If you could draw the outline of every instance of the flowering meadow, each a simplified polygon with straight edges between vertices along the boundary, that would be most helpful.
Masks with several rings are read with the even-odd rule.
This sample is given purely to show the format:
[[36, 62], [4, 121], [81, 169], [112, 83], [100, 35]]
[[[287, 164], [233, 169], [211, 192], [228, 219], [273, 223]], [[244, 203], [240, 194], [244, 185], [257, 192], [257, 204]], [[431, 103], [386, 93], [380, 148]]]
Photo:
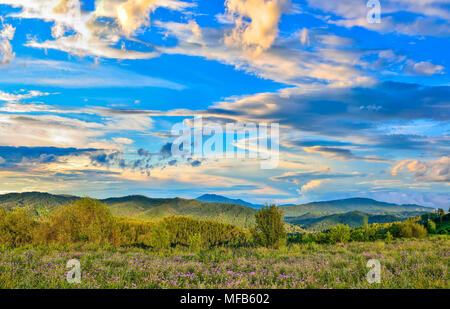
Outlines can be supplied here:
[[[450, 258], [450, 237], [443, 235], [435, 235], [420, 239], [395, 240], [391, 242], [353, 242], [345, 244], [292, 244], [278, 249], [256, 248], [230, 248], [222, 247], [207, 249], [189, 249], [180, 247], [168, 249], [111, 248], [82, 245], [64, 248], [55, 246], [51, 247], [27, 246], [13, 249], [4, 247], [0, 247], [0, 288], [128, 288], [132, 289], [153, 288], [341, 288], [450, 288], [449, 272]], [[81, 283], [68, 283], [66, 279], [67, 271], [66, 264], [69, 259], [78, 259], [81, 264]], [[366, 276], [368, 270], [366, 264], [369, 259], [378, 259], [381, 264], [381, 283], [367, 283]]]

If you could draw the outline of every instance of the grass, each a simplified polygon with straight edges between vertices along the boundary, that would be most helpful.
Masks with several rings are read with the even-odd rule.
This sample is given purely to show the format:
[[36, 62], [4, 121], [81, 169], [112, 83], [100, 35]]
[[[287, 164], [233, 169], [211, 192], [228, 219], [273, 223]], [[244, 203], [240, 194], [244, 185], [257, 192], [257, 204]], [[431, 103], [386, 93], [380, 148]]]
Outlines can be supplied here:
[[[356, 242], [335, 245], [295, 244], [279, 249], [253, 248], [220, 248], [195, 250], [183, 248], [177, 248], [158, 250], [147, 250], [135, 248], [102, 248], [92, 245], [82, 245], [65, 247], [23, 247], [14, 249], [0, 248], [0, 288], [220, 288], [415, 288], [450, 288], [448, 269], [450, 262], [450, 237], [442, 235], [418, 239], [397, 240], [390, 243], [378, 242]], [[82, 274], [81, 284], [69, 284], [66, 280], [67, 269], [65, 268], [67, 261], [74, 258], [81, 262]], [[381, 283], [369, 284], [366, 279], [367, 271], [366, 264], [369, 259], [379, 259], [381, 266]]]

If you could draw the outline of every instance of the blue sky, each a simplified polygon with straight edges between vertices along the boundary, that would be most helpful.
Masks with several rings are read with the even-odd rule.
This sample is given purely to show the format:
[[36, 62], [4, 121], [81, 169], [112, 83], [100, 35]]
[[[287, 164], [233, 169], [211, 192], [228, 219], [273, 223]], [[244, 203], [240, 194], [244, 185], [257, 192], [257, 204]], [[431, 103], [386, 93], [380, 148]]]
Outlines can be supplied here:
[[[195, 197], [205, 193], [215, 193], [256, 202], [296, 203], [358, 196], [399, 203], [414, 203], [447, 208], [450, 203], [450, 113], [450, 38], [450, 7], [447, 1], [416, 0], [380, 1], [381, 23], [369, 23], [367, 17], [370, 8], [364, 0], [330, 1], [249, 0], [206, 1], [156, 0], [0, 0], [0, 192], [43, 191], [103, 197], [131, 194], [143, 194], [154, 197]], [[171, 127], [183, 121], [188, 125], [195, 116], [202, 116], [206, 122], [223, 123], [275, 122], [280, 124], [280, 161], [277, 169], [263, 170], [256, 159], [215, 159], [192, 156], [177, 160], [166, 151], [174, 140]]]

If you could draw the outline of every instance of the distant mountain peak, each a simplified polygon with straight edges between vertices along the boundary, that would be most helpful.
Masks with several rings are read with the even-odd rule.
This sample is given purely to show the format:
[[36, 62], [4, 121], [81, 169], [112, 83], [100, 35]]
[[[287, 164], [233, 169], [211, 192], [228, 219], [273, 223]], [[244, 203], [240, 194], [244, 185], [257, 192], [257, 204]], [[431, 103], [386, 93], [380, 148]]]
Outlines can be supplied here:
[[224, 203], [229, 204], [235, 204], [254, 208], [258, 208], [261, 206], [259, 205], [253, 204], [245, 201], [241, 199], [233, 199], [223, 196], [215, 194], [204, 194], [196, 198], [196, 200], [206, 202]]

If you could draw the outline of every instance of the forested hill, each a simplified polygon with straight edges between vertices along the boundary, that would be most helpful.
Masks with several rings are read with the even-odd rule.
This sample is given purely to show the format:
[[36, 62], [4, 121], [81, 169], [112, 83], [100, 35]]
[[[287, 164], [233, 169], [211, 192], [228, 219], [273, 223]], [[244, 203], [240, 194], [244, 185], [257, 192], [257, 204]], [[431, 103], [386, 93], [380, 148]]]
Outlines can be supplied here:
[[[282, 206], [286, 222], [300, 226], [307, 229], [316, 230], [321, 230], [338, 223], [349, 224], [354, 227], [362, 224], [362, 218], [368, 215], [370, 222], [389, 222], [429, 212], [433, 209], [417, 205], [400, 205], [375, 201], [370, 199], [358, 198], [321, 202], [316, 202], [302, 205], [290, 206]], [[256, 209], [232, 203], [208, 202], [190, 199], [174, 198], [151, 198], [140, 195], [132, 195], [128, 196], [103, 199], [102, 202], [106, 203], [112, 213], [117, 216], [141, 219], [158, 219], [173, 215], [179, 215], [191, 217], [198, 219], [210, 219], [243, 227], [249, 227], [254, 221]], [[10, 210], [23, 207], [31, 210], [37, 216], [45, 215], [58, 207], [77, 200], [81, 197], [69, 195], [56, 195], [38, 192], [29, 192], [25, 193], [13, 193], [0, 195], [0, 209], [6, 209]]]
[[[244, 206], [232, 204], [201, 202], [201, 201], [177, 198], [151, 198], [139, 195], [132, 195], [123, 197], [103, 199], [101, 201], [107, 204], [113, 215], [141, 219], [157, 219], [166, 217], [172, 215], [180, 215], [192, 217], [198, 219], [210, 219], [243, 227], [247, 227], [254, 222], [254, 218], [255, 210]], [[0, 195], [0, 208], [11, 210], [17, 208], [25, 208], [29, 209], [37, 215], [48, 213], [60, 206], [73, 202], [81, 197], [65, 195], [54, 195], [46, 193], [36, 192], [28, 192], [26, 193], [13, 193]]]

